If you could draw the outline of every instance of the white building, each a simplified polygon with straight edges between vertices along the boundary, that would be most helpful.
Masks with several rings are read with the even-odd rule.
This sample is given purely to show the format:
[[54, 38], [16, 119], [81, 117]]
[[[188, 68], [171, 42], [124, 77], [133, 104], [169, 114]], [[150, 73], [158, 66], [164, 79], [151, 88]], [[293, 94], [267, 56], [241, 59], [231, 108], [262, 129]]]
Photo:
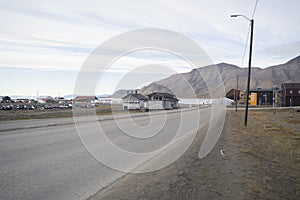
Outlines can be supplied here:
[[122, 98], [122, 106], [124, 110], [133, 110], [142, 109], [146, 109], [145, 103], [146, 103], [148, 99], [143, 95], [136, 92], [134, 93], [132, 93], [128, 94]]
[[179, 107], [178, 104], [178, 100], [174, 95], [167, 93], [154, 92], [146, 96], [139, 94], [138, 94], [136, 90], [134, 93], [130, 93], [123, 97], [122, 100], [123, 109], [126, 110], [136, 110], [141, 109], [141, 110], [145, 109], [150, 110], [165, 110], [176, 109]]
[[54, 98], [50, 96], [39, 96], [41, 97], [37, 97], [37, 102], [43, 104], [48, 103], [52, 102], [51, 103], [55, 102]]
[[163, 110], [176, 109], [179, 107], [178, 104], [178, 100], [174, 95], [167, 93], [154, 92], [146, 96], [148, 96], [147, 107], [147, 109], [152, 110]]

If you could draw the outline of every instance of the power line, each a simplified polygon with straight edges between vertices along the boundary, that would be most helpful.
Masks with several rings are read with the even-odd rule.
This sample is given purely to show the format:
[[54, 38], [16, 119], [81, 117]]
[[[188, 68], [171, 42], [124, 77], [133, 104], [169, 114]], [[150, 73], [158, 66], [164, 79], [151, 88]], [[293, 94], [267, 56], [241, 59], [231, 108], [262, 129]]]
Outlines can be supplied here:
[[246, 40], [245, 44], [242, 58], [240, 66], [241, 68], [243, 65], [245, 56], [247, 48], [248, 40], [249, 40], [250, 26], [249, 26]]
[[255, 14], [256, 8], [257, 8], [258, 0], [256, 0], [256, 1], [252, 15], [252, 20]]
[[[247, 46], [249, 38], [250, 28], [250, 24], [249, 27], [246, 40], [245, 44], [242, 58], [240, 66], [242, 67], [244, 63], [245, 53], [246, 55]], [[252, 20], [255, 14], [258, 2], [258, 0], [256, 0], [256, 1], [253, 11], [252, 16]]]

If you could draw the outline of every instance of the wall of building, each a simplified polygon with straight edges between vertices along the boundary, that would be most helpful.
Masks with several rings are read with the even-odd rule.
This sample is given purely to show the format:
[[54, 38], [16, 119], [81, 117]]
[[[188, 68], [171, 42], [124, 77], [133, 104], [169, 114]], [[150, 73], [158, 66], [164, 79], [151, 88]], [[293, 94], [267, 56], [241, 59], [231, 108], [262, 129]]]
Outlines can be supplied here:
[[265, 92], [258, 92], [257, 95], [257, 105], [272, 105], [273, 103], [273, 93], [272, 91], [269, 91]]
[[148, 101], [147, 104], [147, 108], [151, 110], [153, 110], [164, 109], [164, 105], [163, 101], [155, 100], [151, 101]]
[[277, 98], [274, 95], [273, 91], [268, 91], [270, 90], [265, 91], [264, 90], [260, 91], [250, 91], [249, 98], [249, 105], [255, 106], [266, 105], [273, 105], [274, 101]]
[[131, 110], [140, 109], [140, 103], [138, 102], [132, 103], [134, 102], [128, 102], [130, 103], [126, 102], [128, 103], [123, 103], [123, 109], [126, 110]]
[[255, 92], [250, 92], [249, 97], [249, 104], [255, 106], [257, 105], [257, 93]]
[[170, 101], [164, 101], [164, 108], [167, 109], [173, 109], [172, 105]]
[[287, 107], [292, 106], [300, 106], [300, 96], [289, 96], [285, 97], [283, 104], [283, 106]]
[[282, 97], [282, 106], [287, 106], [285, 107], [292, 106], [300, 106], [300, 83], [284, 83], [286, 84], [282, 84], [281, 99]]

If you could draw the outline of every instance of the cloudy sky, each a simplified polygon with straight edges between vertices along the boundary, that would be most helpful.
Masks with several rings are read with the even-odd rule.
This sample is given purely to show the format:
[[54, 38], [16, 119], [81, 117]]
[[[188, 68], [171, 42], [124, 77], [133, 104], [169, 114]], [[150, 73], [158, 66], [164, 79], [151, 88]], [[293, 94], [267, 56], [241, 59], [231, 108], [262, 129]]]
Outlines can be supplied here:
[[[242, 61], [249, 28], [249, 22], [242, 18], [230, 18], [230, 14], [242, 14], [251, 18], [257, 0], [229, 0], [149, 1], [138, 0], [132, 1], [111, 0], [107, 1], [102, 0], [70, 1], [63, 0], [55, 1], [14, 0], [8, 1], [0, 0], [0, 70], [1, 74], [0, 95], [36, 95], [37, 91], [40, 95], [47, 94], [55, 96], [73, 93], [77, 74], [84, 62], [93, 50], [104, 42], [117, 35], [125, 32], [142, 28], [156, 28], [165, 29], [177, 32], [191, 39], [204, 49], [213, 63], [225, 62], [243, 67], [247, 67], [248, 51]], [[259, 0], [254, 17], [255, 21], [254, 34], [253, 65], [263, 68], [273, 65], [283, 63], [300, 54], [300, 29], [299, 24], [300, 14], [299, 10], [300, 4], [298, 0]], [[174, 71], [181, 72], [190, 70], [185, 63], [170, 55], [165, 55], [158, 52], [137, 52], [120, 59], [119, 66], [107, 73], [102, 85], [96, 94], [114, 92], [117, 80], [132, 66], [154, 64], [176, 66]], [[155, 78], [162, 78], [170, 74], [161, 74]]]

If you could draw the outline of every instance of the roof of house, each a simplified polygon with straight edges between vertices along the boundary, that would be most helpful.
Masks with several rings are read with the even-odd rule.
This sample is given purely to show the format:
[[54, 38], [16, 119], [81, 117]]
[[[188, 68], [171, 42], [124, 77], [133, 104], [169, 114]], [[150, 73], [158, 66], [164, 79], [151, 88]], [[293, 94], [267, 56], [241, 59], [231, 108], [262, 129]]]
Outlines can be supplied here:
[[161, 96], [166, 99], [171, 99], [178, 100], [175, 95], [168, 93], [154, 92], [146, 96], [150, 96], [148, 97], [153, 96]]
[[273, 89], [264, 89], [259, 88], [255, 89], [251, 89], [250, 92], [273, 92]]
[[75, 101], [86, 100], [90, 99], [97, 100], [99, 99], [95, 96], [76, 96], [74, 99]]
[[231, 91], [241, 91], [241, 90], [233, 88], [231, 88], [231, 89], [227, 91], [227, 93]]
[[300, 89], [300, 83], [282, 83], [282, 87], [285, 89]]
[[128, 94], [121, 99], [126, 99], [134, 97], [135, 98], [139, 100], [144, 100], [144, 101], [148, 100], [147, 97], [141, 94], [135, 93], [132, 93]]
[[37, 100], [53, 100], [53, 97], [49, 96], [41, 96], [37, 97]]

